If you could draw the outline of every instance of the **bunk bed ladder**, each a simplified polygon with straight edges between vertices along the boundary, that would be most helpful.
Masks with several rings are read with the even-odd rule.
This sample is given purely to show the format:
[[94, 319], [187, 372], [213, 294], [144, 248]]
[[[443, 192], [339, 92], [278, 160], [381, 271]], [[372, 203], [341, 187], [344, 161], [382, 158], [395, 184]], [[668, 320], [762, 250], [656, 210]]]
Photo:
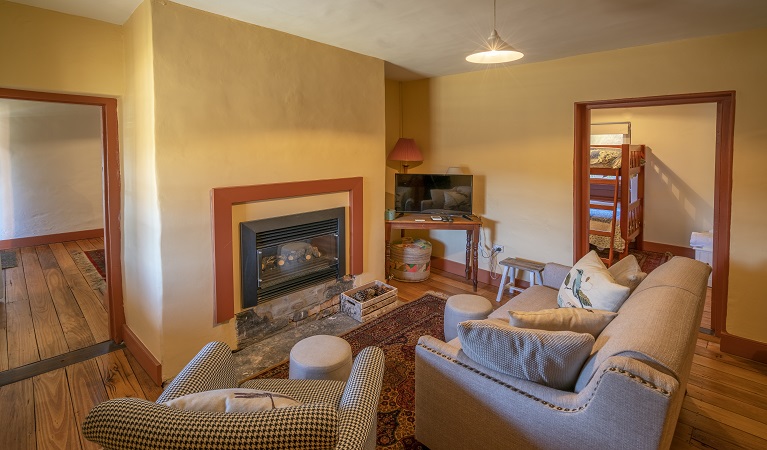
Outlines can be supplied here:
[[613, 198], [609, 205], [604, 204], [607, 202], [594, 202], [590, 201], [590, 208], [606, 210], [611, 212], [610, 232], [606, 232], [590, 230], [590, 233], [597, 234], [609, 237], [609, 252], [607, 258], [601, 258], [608, 268], [611, 266], [615, 257], [615, 248], [614, 250], [615, 241], [616, 225], [618, 217], [618, 209], [620, 202], [618, 195], [620, 184], [620, 175], [619, 170], [615, 170], [614, 174], [608, 177], [600, 178], [590, 178], [590, 184], [612, 185]]

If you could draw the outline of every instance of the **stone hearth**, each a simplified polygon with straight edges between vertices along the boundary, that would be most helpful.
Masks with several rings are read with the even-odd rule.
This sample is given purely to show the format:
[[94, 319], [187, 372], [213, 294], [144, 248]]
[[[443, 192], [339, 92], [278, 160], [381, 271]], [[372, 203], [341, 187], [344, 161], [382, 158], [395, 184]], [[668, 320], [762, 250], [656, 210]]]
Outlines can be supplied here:
[[247, 346], [299, 326], [325, 318], [339, 312], [339, 293], [354, 288], [354, 276], [347, 276], [339, 280], [333, 280], [276, 298], [236, 314], [235, 326], [237, 337], [237, 349], [241, 349]]

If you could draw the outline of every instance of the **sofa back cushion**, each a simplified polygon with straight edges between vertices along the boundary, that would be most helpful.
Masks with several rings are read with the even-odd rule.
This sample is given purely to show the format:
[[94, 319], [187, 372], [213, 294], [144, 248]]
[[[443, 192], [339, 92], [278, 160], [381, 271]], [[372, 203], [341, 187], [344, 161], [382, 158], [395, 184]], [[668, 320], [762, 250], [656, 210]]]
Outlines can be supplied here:
[[585, 365], [576, 383], [575, 392], [579, 391], [585, 387], [601, 364], [609, 357], [619, 355], [631, 357], [644, 361], [650, 365], [679, 379], [686, 375], [681, 372], [692, 358], [691, 349], [695, 342], [704, 304], [708, 276], [711, 269], [705, 264], [685, 257], [676, 257], [652, 271], [623, 304], [614, 320], [604, 329], [595, 342], [591, 356]]

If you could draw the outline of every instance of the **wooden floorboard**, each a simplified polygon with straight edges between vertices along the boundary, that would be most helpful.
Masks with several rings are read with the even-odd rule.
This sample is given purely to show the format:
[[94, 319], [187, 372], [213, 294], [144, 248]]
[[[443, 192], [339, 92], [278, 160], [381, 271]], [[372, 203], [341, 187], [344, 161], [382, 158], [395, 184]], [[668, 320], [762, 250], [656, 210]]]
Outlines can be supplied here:
[[23, 450], [36, 449], [35, 409], [32, 378], [12, 384], [0, 387], [0, 435], [0, 449], [14, 449]]
[[[4, 269], [6, 298], [0, 304], [0, 373], [109, 340], [108, 315], [103, 296], [105, 283], [76, 242], [67, 242], [16, 249], [18, 267]], [[74, 247], [83, 268], [82, 271], [66, 246]], [[91, 247], [99, 246], [103, 238], [84, 241]], [[92, 278], [90, 282], [83, 272]]]

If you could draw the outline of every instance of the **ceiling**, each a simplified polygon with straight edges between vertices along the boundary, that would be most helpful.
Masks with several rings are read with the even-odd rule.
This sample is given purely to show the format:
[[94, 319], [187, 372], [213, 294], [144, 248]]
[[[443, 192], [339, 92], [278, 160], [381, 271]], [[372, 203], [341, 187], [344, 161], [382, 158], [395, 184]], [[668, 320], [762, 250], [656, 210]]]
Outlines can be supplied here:
[[[466, 63], [465, 56], [477, 50], [492, 30], [493, 1], [486, 0], [175, 0], [180, 4], [284, 32], [378, 58], [386, 61], [386, 77], [398, 80], [408, 80], [482, 70], [487, 66]], [[656, 43], [767, 27], [767, 0], [497, 0], [497, 29], [502, 38], [525, 54], [525, 58], [507, 65], [516, 65], [562, 58], [582, 54]], [[12, 0], [15, 2], [118, 24], [124, 23], [142, 0]]]

